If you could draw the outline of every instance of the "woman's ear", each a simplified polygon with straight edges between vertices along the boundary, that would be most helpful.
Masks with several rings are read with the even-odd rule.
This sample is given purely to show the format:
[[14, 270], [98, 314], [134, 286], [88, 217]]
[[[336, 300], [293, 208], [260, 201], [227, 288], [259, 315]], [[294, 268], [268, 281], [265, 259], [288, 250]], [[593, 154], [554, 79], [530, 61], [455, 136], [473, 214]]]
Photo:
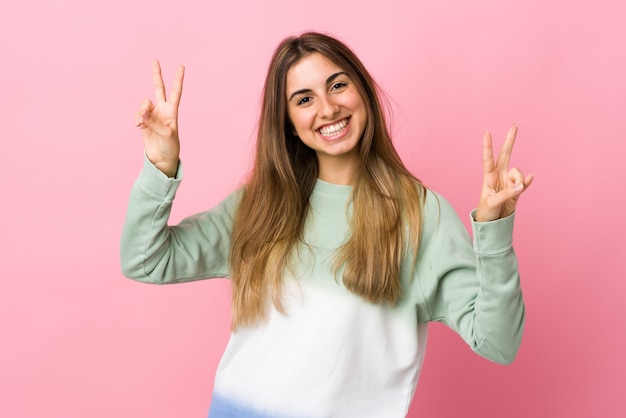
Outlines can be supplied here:
[[289, 122], [288, 123], [288, 129], [294, 137], [298, 137], [297, 131], [296, 130], [294, 126]]

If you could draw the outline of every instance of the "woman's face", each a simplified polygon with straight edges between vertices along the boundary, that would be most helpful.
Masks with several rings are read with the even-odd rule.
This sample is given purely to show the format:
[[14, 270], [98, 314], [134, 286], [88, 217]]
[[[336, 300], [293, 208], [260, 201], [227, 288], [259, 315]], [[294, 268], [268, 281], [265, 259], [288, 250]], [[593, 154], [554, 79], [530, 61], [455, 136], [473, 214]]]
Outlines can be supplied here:
[[319, 177], [324, 180], [336, 183], [347, 184], [352, 182], [360, 161], [358, 147], [367, 122], [367, 112], [365, 104], [353, 81], [343, 70], [319, 53], [312, 53], [299, 61], [288, 70], [286, 80], [287, 112], [296, 134], [304, 144], [313, 149], [318, 157]]

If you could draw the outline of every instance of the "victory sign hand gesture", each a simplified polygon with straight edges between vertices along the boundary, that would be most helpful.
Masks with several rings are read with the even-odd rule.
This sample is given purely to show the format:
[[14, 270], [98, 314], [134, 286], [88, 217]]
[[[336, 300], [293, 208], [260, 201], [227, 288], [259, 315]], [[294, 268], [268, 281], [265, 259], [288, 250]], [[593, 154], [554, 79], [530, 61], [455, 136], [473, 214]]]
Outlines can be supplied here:
[[159, 60], [153, 60], [152, 65], [152, 74], [154, 87], [155, 103], [148, 99], [144, 99], [135, 115], [136, 126], [141, 128], [142, 137], [147, 158], [161, 171], [169, 177], [174, 177], [178, 167], [180, 147], [178, 132], [178, 109], [181, 96], [184, 76], [184, 66], [178, 67], [168, 99], [166, 95]]
[[511, 215], [514, 211], [520, 195], [529, 187], [533, 180], [533, 175], [524, 176], [522, 172], [516, 167], [509, 169], [510, 158], [517, 133], [517, 125], [512, 125], [508, 132], [505, 142], [496, 161], [494, 161], [491, 134], [486, 132], [483, 139], [483, 182], [481, 195], [475, 217], [476, 222], [486, 222], [496, 220]]

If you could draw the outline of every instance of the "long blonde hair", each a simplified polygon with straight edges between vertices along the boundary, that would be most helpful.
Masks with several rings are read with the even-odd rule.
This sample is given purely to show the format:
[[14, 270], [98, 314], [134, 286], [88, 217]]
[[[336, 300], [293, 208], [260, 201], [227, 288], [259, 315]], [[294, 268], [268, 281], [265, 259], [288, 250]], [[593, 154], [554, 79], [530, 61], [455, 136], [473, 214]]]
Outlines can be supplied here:
[[399, 276], [401, 264], [408, 247], [416, 257], [421, 226], [420, 214], [425, 188], [405, 167], [393, 146], [387, 125], [383, 97], [375, 82], [356, 55], [342, 42], [325, 34], [309, 32], [282, 40], [273, 54], [266, 77], [261, 109], [254, 166], [244, 187], [239, 207], [235, 216], [229, 262], [232, 282], [232, 327], [249, 326], [266, 317], [267, 293], [271, 290], [273, 303], [279, 311], [283, 311], [281, 300], [282, 278], [293, 250], [302, 239], [311, 194], [318, 174], [317, 155], [295, 136], [287, 115], [286, 82], [288, 70], [302, 58], [315, 52], [320, 53], [346, 72], [359, 90], [367, 109], [367, 122], [360, 144], [360, 169], [352, 191], [351, 237], [337, 252], [333, 265], [336, 273], [343, 266], [342, 280], [348, 290], [370, 302], [395, 304], [401, 295]]

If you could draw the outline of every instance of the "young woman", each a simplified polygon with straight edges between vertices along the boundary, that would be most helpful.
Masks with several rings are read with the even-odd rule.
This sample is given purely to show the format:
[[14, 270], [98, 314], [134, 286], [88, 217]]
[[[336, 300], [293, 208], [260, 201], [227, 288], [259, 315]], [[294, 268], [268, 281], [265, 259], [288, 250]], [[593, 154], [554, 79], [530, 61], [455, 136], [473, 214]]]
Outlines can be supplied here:
[[508, 166], [517, 128], [513, 125], [495, 162], [489, 133], [484, 136], [484, 178], [477, 209], [472, 213], [473, 243], [453, 208], [442, 196], [424, 186], [404, 166], [391, 142], [377, 85], [354, 53], [339, 40], [315, 32], [285, 39], [274, 52], [265, 81], [254, 168], [243, 185], [213, 209], [168, 227], [168, 216], [182, 173], [179, 158], [177, 111], [182, 91], [184, 69], [180, 66], [167, 99], [158, 61], [152, 64], [156, 101], [145, 100], [135, 116], [145, 145], [145, 164], [132, 190], [121, 245], [122, 266], [125, 276], [148, 283], [176, 283], [215, 277], [229, 277], [232, 284], [232, 334], [216, 374], [209, 417], [284, 418], [313, 417], [404, 417], [411, 403], [424, 356], [428, 321], [441, 321], [458, 333], [476, 353], [501, 364], [513, 361], [522, 337], [524, 309], [512, 239], [513, 219], [517, 200], [533, 179]]

